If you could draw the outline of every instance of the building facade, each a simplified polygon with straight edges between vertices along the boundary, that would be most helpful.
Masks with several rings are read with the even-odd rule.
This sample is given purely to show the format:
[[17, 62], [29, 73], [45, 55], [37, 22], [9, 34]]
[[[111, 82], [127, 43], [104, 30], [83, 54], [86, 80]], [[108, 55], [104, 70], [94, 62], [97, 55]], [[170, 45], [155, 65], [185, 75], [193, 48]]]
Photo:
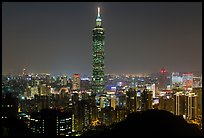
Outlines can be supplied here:
[[73, 81], [72, 86], [72, 90], [80, 90], [80, 83], [81, 79], [80, 78], [80, 74], [73, 74]]
[[34, 136], [71, 136], [72, 132], [72, 113], [70, 112], [61, 112], [60, 110], [44, 109], [39, 112], [35, 112], [31, 113], [30, 120], [30, 129]]
[[96, 20], [96, 25], [94, 29], [93, 30], [93, 39], [92, 43], [93, 57], [92, 64], [93, 64], [92, 84], [92, 89], [94, 94], [103, 93], [104, 91], [104, 67], [105, 69], [104, 62], [104, 40], [105, 36], [104, 34], [104, 30], [102, 26], [102, 22], [100, 14], [100, 8], [98, 8], [98, 14]]
[[143, 111], [151, 109], [153, 109], [153, 104], [152, 106], [153, 102], [153, 96], [152, 91], [150, 91], [145, 88], [143, 92], [141, 94], [141, 110]]

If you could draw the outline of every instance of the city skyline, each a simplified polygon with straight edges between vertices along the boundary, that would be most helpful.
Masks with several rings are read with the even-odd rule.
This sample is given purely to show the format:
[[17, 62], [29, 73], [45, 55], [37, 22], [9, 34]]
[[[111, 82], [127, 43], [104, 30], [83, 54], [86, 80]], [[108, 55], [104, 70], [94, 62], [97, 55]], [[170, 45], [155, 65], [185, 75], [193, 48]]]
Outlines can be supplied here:
[[103, 23], [106, 32], [105, 51], [105, 74], [112, 73], [132, 73], [157, 72], [164, 67], [169, 71], [198, 71], [202, 72], [202, 11], [202, 7], [201, 3], [150, 3], [144, 3], [140, 2], [136, 3], [95, 3], [91, 2], [71, 3], [50, 3], [40, 3], [26, 2], [22, 3], [8, 2], [3, 2], [2, 19], [2, 69], [3, 73], [21, 73], [24, 67], [30, 72], [38, 73], [39, 72], [45, 72], [55, 74], [72, 74], [77, 73], [90, 75], [92, 72], [92, 53], [92, 29], [95, 23], [96, 8], [101, 6], [101, 11]]

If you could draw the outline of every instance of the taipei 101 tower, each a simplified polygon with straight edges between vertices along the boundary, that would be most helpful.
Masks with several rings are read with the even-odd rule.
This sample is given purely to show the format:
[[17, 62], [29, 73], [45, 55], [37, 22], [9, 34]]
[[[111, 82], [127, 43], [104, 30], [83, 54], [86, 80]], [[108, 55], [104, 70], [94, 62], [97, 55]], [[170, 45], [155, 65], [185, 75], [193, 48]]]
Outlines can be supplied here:
[[92, 44], [92, 52], [93, 50], [92, 57], [92, 70], [93, 68], [92, 77], [92, 90], [94, 95], [99, 94], [105, 93], [104, 92], [104, 86], [105, 88], [104, 81], [104, 67], [105, 69], [104, 62], [104, 38], [105, 38], [104, 34], [104, 30], [102, 26], [102, 21], [100, 13], [100, 8], [98, 8], [98, 11], [96, 19], [96, 25], [94, 29], [93, 28], [93, 32], [92, 39], [93, 37]]

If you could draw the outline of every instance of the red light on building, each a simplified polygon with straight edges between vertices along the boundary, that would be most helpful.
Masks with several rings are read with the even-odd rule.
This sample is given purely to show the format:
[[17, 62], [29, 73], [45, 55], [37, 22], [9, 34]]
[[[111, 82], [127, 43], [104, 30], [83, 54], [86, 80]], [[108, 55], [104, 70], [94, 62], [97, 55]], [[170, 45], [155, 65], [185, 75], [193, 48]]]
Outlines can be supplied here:
[[80, 78], [80, 74], [74, 74], [73, 77], [76, 78]]
[[161, 75], [162, 74], [167, 73], [167, 70], [163, 68], [163, 69], [160, 70]]

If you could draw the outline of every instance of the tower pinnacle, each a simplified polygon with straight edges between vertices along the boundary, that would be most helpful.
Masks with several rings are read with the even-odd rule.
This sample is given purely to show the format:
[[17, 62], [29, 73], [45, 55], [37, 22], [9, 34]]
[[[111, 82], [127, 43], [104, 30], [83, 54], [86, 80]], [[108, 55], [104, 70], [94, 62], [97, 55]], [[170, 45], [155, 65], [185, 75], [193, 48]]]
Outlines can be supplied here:
[[96, 17], [100, 17], [100, 7], [98, 7], [98, 16]]
[[98, 7], [96, 21], [96, 25], [97, 27], [101, 27], [101, 23], [102, 21], [100, 15], [100, 7]]

